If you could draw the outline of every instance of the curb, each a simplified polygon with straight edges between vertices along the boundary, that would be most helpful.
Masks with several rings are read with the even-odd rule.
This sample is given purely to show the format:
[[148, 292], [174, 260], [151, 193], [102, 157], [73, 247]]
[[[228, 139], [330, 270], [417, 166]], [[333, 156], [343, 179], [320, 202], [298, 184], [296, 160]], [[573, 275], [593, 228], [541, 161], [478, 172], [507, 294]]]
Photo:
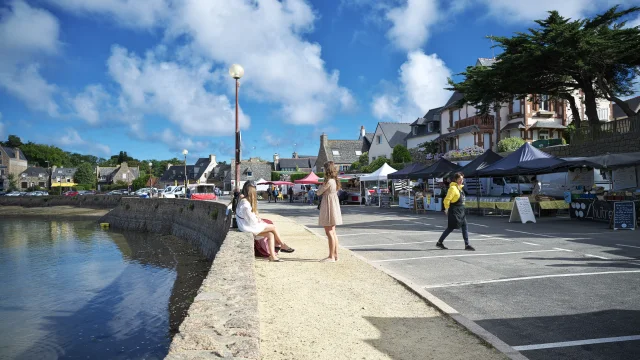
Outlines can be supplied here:
[[[378, 264], [372, 263], [362, 256], [346, 248], [341, 249], [350, 251], [352, 255], [391, 277], [412, 292], [422, 298], [432, 306], [442, 313], [448, 316], [477, 337], [486, 342], [512, 360], [529, 360], [523, 355], [512, 347], [465, 316], [425, 289], [421, 287], [399, 274], [384, 268]], [[317, 234], [306, 226], [301, 224], [296, 221], [296, 223], [312, 234], [319, 237]]]

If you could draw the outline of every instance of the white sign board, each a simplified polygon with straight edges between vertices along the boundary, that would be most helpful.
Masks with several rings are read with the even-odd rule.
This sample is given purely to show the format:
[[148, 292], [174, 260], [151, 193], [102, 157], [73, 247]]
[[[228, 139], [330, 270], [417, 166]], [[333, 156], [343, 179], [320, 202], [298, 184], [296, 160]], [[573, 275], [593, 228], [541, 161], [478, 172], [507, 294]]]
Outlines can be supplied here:
[[613, 190], [616, 191], [626, 189], [637, 189], [637, 181], [635, 167], [626, 167], [614, 170], [613, 171]]
[[530, 201], [528, 197], [516, 197], [513, 206], [510, 217], [509, 222], [514, 222], [520, 221], [523, 223], [531, 222], [536, 223], [536, 221]]
[[585, 168], [581, 168], [579, 169], [575, 169], [568, 172], [569, 184], [572, 187], [578, 186], [582, 186], [585, 188], [590, 189], [594, 184], [594, 170], [590, 170]]

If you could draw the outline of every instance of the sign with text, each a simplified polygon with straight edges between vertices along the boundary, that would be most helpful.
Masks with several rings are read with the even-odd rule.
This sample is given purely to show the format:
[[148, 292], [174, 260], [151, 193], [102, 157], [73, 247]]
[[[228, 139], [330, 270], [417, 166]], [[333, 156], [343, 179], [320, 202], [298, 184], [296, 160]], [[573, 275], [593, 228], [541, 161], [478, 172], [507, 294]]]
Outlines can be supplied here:
[[637, 187], [637, 183], [635, 167], [626, 167], [614, 170], [613, 171], [613, 190], [615, 191], [627, 189], [634, 189]]
[[513, 206], [510, 217], [509, 222], [514, 222], [520, 221], [523, 223], [531, 222], [536, 223], [536, 221], [530, 201], [529, 197], [516, 197]]
[[591, 188], [594, 184], [594, 171], [584, 168], [578, 168], [568, 172], [569, 184], [571, 187], [578, 186], [582, 186], [585, 188]]
[[613, 229], [616, 230], [620, 229], [631, 230], [635, 230], [636, 226], [636, 222], [635, 203], [632, 201], [626, 201], [622, 202], [614, 202], [613, 219]]
[[381, 194], [380, 197], [380, 207], [385, 208], [390, 208], [391, 206], [391, 197], [387, 195], [383, 194]]

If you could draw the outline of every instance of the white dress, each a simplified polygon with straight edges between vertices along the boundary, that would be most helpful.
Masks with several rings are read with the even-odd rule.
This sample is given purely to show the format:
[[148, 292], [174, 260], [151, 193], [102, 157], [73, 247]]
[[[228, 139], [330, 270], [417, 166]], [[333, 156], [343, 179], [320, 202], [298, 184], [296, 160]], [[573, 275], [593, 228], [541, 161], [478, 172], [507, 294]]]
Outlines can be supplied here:
[[236, 219], [238, 226], [239, 230], [243, 232], [250, 232], [256, 235], [263, 232], [267, 224], [261, 221], [252, 211], [251, 205], [247, 199], [242, 199], [238, 205], [236, 209]]

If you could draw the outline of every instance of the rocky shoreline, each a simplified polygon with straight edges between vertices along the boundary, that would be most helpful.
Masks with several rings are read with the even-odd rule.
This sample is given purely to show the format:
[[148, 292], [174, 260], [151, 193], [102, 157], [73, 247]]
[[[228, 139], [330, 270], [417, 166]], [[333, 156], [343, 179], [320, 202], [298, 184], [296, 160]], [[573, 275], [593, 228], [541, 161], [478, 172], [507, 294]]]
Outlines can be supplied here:
[[71, 206], [32, 207], [12, 206], [0, 206], [0, 216], [5, 217], [63, 217], [66, 219], [71, 219], [75, 218], [82, 219], [94, 218], [98, 219], [108, 213], [110, 209], [101, 209], [83, 208]]

